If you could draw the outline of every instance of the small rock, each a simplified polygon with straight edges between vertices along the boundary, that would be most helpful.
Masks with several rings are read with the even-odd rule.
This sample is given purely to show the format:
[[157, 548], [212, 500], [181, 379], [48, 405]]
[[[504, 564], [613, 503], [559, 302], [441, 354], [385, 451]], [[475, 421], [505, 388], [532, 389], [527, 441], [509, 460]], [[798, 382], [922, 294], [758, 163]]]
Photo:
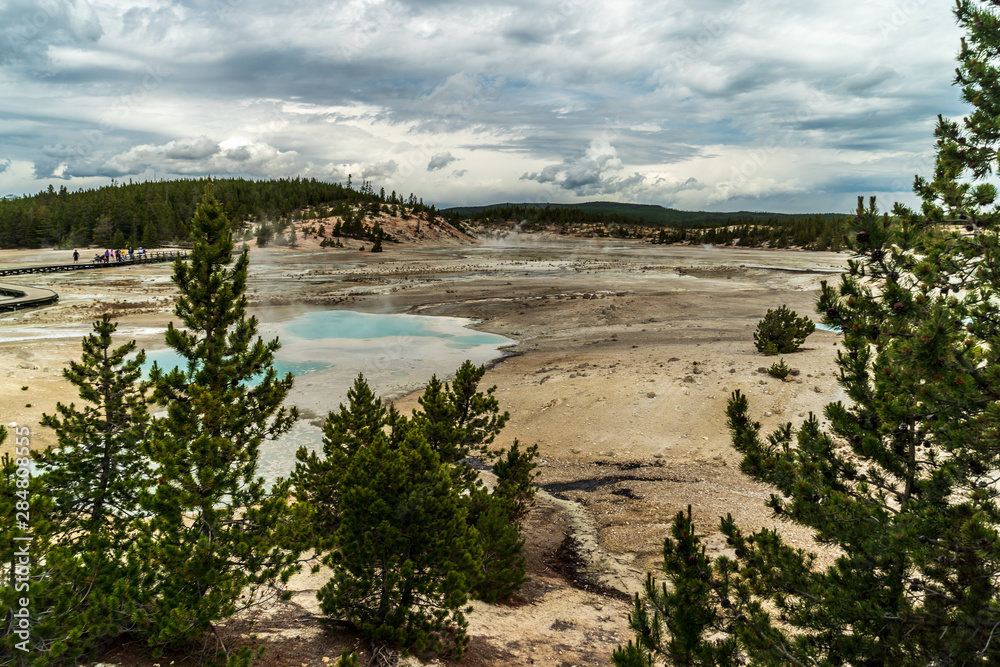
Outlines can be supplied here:
[[767, 368], [762, 366], [757, 369], [757, 372], [761, 373], [765, 373], [767, 372]]
[[822, 393], [822, 389], [818, 386], [815, 386], [813, 390], [817, 393]]
[[656, 397], [656, 393], [652, 391], [646, 393], [647, 398], [654, 398]]

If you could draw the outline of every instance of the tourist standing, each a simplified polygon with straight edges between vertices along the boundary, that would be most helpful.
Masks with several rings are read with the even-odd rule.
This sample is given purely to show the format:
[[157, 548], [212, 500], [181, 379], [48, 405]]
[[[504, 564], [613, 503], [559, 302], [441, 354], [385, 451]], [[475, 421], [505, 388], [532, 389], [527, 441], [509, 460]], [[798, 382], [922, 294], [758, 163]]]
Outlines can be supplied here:
[[74, 249], [73, 254], [73, 262], [74, 264], [78, 263], [79, 257], [79, 253], [77, 249]]

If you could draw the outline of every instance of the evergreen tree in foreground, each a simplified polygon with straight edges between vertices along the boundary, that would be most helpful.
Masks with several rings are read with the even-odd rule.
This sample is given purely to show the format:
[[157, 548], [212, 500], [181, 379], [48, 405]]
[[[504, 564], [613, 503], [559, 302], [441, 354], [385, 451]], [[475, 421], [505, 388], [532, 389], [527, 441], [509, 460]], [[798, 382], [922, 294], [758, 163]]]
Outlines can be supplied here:
[[315, 548], [335, 574], [318, 595], [325, 614], [354, 626], [376, 645], [389, 644], [423, 651], [461, 655], [467, 643], [463, 607], [470, 593], [490, 602], [513, 594], [524, 581], [524, 545], [520, 523], [533, 501], [536, 446], [522, 451], [516, 442], [508, 452], [496, 452], [498, 484], [493, 494], [488, 493], [466, 458], [472, 450], [482, 457], [509, 416], [500, 413], [493, 388], [481, 392], [477, 386], [486, 369], [465, 362], [450, 385], [432, 377], [411, 419], [384, 405], [360, 375], [348, 392], [347, 403], [329, 415], [324, 425], [323, 456], [300, 449], [292, 477], [297, 498], [296, 512], [307, 528], [299, 534], [300, 548]]
[[322, 457], [302, 447], [295, 453], [298, 462], [290, 477], [298, 502], [296, 509], [302, 520], [301, 548], [324, 552], [333, 547], [333, 537], [340, 525], [340, 482], [354, 456], [362, 449], [371, 445], [386, 427], [390, 427], [390, 437], [396, 442], [395, 431], [389, 421], [390, 414], [360, 373], [347, 395], [347, 406], [341, 404], [338, 410], [330, 412], [323, 426]]
[[117, 533], [121, 539], [131, 527], [132, 519], [139, 515], [138, 499], [142, 481], [149, 478], [148, 467], [138, 448], [149, 427], [149, 416], [141, 385], [145, 353], [141, 351], [130, 359], [137, 347], [134, 340], [113, 349], [112, 336], [118, 326], [107, 314], [93, 324], [93, 333], [83, 339], [81, 362], [72, 361], [62, 375], [78, 389], [85, 406], [57, 404], [56, 415], [43, 415], [41, 423], [55, 431], [57, 443], [56, 447], [36, 453], [35, 459], [39, 474], [43, 476], [55, 503], [54, 519], [60, 523], [61, 541], [72, 543], [84, 550], [92, 539], [99, 539], [102, 533]]
[[394, 448], [380, 431], [369, 445], [358, 450], [339, 483], [341, 522], [334, 539], [335, 547], [323, 560], [334, 572], [332, 579], [317, 593], [323, 613], [348, 622], [376, 644], [389, 643], [424, 651], [461, 656], [468, 644], [464, 606], [481, 557], [476, 531], [467, 525], [464, 511], [447, 467], [419, 434], [412, 431]]
[[[763, 438], [746, 397], [736, 391], [728, 406], [729, 425], [746, 474], [775, 488], [769, 504], [780, 518], [814, 529], [817, 542], [834, 546], [839, 555], [830, 566], [820, 567], [811, 554], [787, 545], [775, 530], [744, 534], [728, 516], [719, 527], [735, 551], [735, 558], [720, 557], [703, 570], [683, 575], [674, 585], [686, 587], [701, 579], [712, 591], [703, 613], [722, 615], [729, 636], [753, 665], [963, 665], [1000, 663], [1000, 532], [997, 482], [1000, 459], [1000, 223], [993, 185], [974, 182], [992, 172], [998, 142], [1000, 21], [989, 2], [959, 2], [955, 15], [969, 36], [962, 49], [958, 80], [975, 111], [960, 125], [942, 119], [937, 127], [938, 153], [933, 181], [917, 178], [915, 189], [924, 201], [920, 214], [897, 205], [893, 217], [879, 215], [873, 203], [859, 206], [849, 240], [855, 256], [837, 288], [824, 284], [818, 305], [826, 323], [840, 327], [845, 337], [836, 361], [851, 404], [831, 403], [824, 412], [831, 425], [825, 433], [814, 415], [795, 430], [789, 423]], [[702, 633], [698, 648], [722, 664], [722, 652]]]
[[[242, 253], [232, 267], [233, 242], [227, 218], [209, 192], [202, 200], [191, 223], [195, 241], [190, 263], [174, 262], [174, 281], [181, 293], [175, 311], [185, 329], [169, 326], [165, 342], [184, 359], [184, 367], [166, 371], [154, 365], [150, 375], [154, 398], [166, 407], [166, 416], [155, 420], [143, 450], [154, 464], [155, 483], [143, 502], [152, 517], [142, 538], [153, 583], [145, 602], [151, 646], [186, 645], [215, 630], [215, 623], [277, 594], [294, 569], [295, 554], [279, 548], [279, 530], [287, 512], [288, 483], [280, 481], [269, 491], [258, 473], [260, 443], [286, 433], [298, 414], [281, 406], [292, 384], [292, 375], [278, 379], [272, 365], [278, 341], [265, 342], [257, 336], [257, 319], [246, 315], [247, 253]], [[247, 658], [248, 649], [230, 657], [234, 660]]]
[[681, 666], [721, 666], [738, 665], [737, 643], [730, 637], [715, 646], [704, 640], [703, 635], [708, 631], [720, 632], [725, 629], [725, 619], [711, 603], [711, 588], [707, 580], [713, 566], [705, 554], [705, 548], [695, 533], [689, 505], [686, 515], [680, 511], [674, 519], [671, 537], [664, 542], [662, 568], [670, 585], [656, 582], [652, 574], [647, 575], [643, 596], [636, 593], [634, 609], [629, 618], [630, 627], [636, 634], [636, 641], [617, 649], [612, 656], [612, 662], [618, 667], [652, 667], [658, 663]]
[[140, 384], [144, 352], [129, 360], [137, 345], [133, 341], [113, 349], [112, 335], [117, 327], [107, 315], [93, 324], [93, 333], [84, 338], [82, 359], [63, 371], [64, 377], [77, 388], [85, 406], [57, 404], [57, 415], [44, 415], [41, 424], [55, 430], [57, 446], [34, 453], [38, 474], [37, 484], [52, 501], [47, 515], [52, 545], [45, 558], [49, 582], [57, 588], [60, 600], [35, 601], [48, 606], [47, 621], [58, 628], [60, 639], [47, 653], [49, 658], [74, 659], [94, 650], [99, 644], [131, 628], [142, 579], [134, 543], [135, 523], [140, 514], [138, 496], [149, 477], [146, 463], [138, 448], [150, 422]]

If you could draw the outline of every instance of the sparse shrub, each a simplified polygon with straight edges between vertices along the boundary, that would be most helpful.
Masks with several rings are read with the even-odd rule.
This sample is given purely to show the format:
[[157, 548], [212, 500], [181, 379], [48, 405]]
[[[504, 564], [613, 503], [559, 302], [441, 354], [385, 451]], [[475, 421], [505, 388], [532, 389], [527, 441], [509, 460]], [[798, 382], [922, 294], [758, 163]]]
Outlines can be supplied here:
[[782, 305], [776, 310], [769, 310], [765, 316], [758, 324], [754, 337], [757, 350], [766, 355], [788, 354], [796, 351], [809, 335], [815, 331], [815, 324], [806, 316], [799, 318], [795, 312]]
[[361, 667], [361, 663], [358, 654], [355, 652], [350, 652], [346, 649], [344, 649], [336, 664], [336, 667]]
[[767, 371], [770, 376], [779, 379], [784, 379], [792, 372], [792, 368], [785, 364], [784, 359], [781, 359], [780, 361], [773, 364]]

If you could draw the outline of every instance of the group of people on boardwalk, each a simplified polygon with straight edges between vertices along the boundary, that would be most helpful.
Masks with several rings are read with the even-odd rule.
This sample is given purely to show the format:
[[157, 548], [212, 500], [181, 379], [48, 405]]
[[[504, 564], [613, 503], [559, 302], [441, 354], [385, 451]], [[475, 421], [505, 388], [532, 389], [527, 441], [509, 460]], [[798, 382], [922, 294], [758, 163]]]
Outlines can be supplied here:
[[[145, 248], [139, 248], [137, 252], [130, 246], [125, 249], [106, 249], [103, 254], [99, 253], [95, 254], [93, 261], [95, 263], [104, 263], [130, 261], [134, 261], [137, 255], [141, 259], [145, 258], [146, 252]], [[73, 253], [73, 263], [79, 262], [79, 252], [75, 249]]]

